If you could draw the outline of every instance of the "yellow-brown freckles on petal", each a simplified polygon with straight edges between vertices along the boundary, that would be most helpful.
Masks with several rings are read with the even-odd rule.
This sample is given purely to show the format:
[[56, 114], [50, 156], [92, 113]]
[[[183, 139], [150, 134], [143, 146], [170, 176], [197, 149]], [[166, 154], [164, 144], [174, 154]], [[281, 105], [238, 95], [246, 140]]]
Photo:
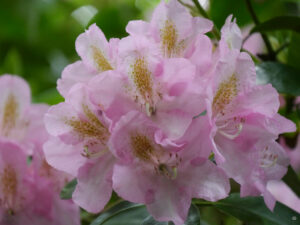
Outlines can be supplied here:
[[152, 98], [153, 92], [152, 88], [153, 84], [151, 76], [152, 75], [148, 67], [147, 63], [143, 57], [139, 57], [141, 58], [136, 59], [135, 63], [134, 63], [132, 72], [133, 78], [134, 83], [138, 91], [142, 97], [146, 102], [149, 102]]
[[4, 196], [16, 196], [17, 192], [17, 187], [18, 183], [17, 179], [17, 175], [14, 169], [9, 165], [7, 166], [6, 166], [1, 174], [1, 186]]
[[138, 158], [142, 160], [147, 162], [151, 161], [152, 155], [153, 154], [155, 150], [154, 147], [151, 142], [146, 136], [138, 134], [131, 136], [131, 145], [133, 150], [133, 154]]
[[218, 114], [219, 113], [224, 114], [224, 110], [229, 103], [236, 97], [238, 93], [237, 86], [237, 78], [235, 74], [231, 75], [226, 81], [224, 81], [220, 84], [218, 89], [214, 97], [213, 102], [213, 110], [214, 114]]
[[52, 176], [52, 172], [53, 168], [49, 165], [45, 159], [43, 159], [40, 170], [40, 175], [44, 177], [48, 177], [48, 178]]
[[110, 70], [113, 70], [113, 68], [102, 52], [102, 51], [97, 48], [98, 47], [92, 46], [93, 57], [97, 65], [99, 71], [100, 70], [102, 72]]
[[107, 141], [109, 136], [109, 131], [93, 113], [86, 105], [83, 105], [83, 110], [88, 120], [83, 120], [76, 118], [66, 119], [65, 122], [67, 125], [71, 126], [76, 133], [82, 138], [95, 138], [100, 141], [102, 142], [100, 143], [106, 144]]
[[10, 131], [16, 126], [17, 119], [19, 114], [19, 106], [14, 95], [13, 94], [9, 94], [5, 103], [4, 108], [2, 120], [2, 128], [4, 132], [3, 134], [4, 136], [8, 136]]
[[166, 55], [166, 56], [171, 57], [174, 52], [176, 49], [177, 42], [178, 36], [176, 28], [172, 21], [168, 20], [166, 20], [164, 25], [162, 29], [160, 30], [160, 34], [162, 45], [162, 47]]

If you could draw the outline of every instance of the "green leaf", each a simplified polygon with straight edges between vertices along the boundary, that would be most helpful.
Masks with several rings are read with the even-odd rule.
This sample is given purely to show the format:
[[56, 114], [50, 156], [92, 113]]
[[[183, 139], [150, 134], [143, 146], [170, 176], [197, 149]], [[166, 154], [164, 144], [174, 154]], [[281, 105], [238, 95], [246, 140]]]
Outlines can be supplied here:
[[265, 84], [270, 83], [281, 93], [289, 94], [293, 95], [298, 96], [300, 95], [300, 72], [297, 70], [289, 66], [282, 64], [274, 62], [263, 62], [256, 67], [257, 77], [257, 83], [260, 84]]
[[293, 31], [290, 43], [288, 47], [288, 53], [287, 60], [287, 64], [294, 67], [298, 69], [300, 69], [300, 34]]
[[207, 112], [205, 109], [204, 111], [200, 113], [200, 114], [193, 117], [193, 119], [195, 119], [199, 117], [204, 116], [208, 113]]
[[279, 16], [281, 17], [276, 17], [259, 24], [252, 29], [250, 33], [259, 32], [273, 31], [280, 30], [292, 30], [298, 32], [300, 32], [300, 17], [292, 16]]
[[17, 49], [13, 48], [9, 50], [5, 58], [3, 65], [3, 72], [5, 73], [21, 75], [23, 74], [23, 65], [21, 56]]
[[[141, 204], [136, 204], [124, 201], [113, 207], [107, 211], [103, 213], [97, 218], [93, 221], [91, 225], [129, 225], [127, 224], [134, 225], [173, 225], [173, 222], [159, 222], [154, 219], [148, 212], [145, 206]], [[200, 216], [197, 206], [192, 205], [189, 212], [188, 217], [184, 225], [200, 225]]]
[[[200, 225], [200, 214], [198, 208], [194, 205], [192, 204], [190, 208], [188, 216], [184, 225]], [[151, 215], [145, 219], [142, 224], [143, 225], [174, 225], [174, 223], [172, 222], [161, 222], [155, 221], [155, 220]]]
[[185, 225], [200, 225], [200, 214], [198, 208], [194, 205], [192, 204], [189, 210], [189, 213], [187, 218], [184, 224]]
[[142, 223], [142, 225], [174, 225], [174, 223], [172, 222], [161, 222], [155, 221], [155, 220], [152, 216], [148, 216]]
[[93, 221], [91, 225], [140, 225], [143, 220], [149, 215], [144, 205], [131, 203], [127, 202], [122, 202], [120, 203], [109, 210], [103, 213], [97, 218]]
[[223, 200], [217, 202], [212, 205], [225, 213], [233, 216], [239, 219], [248, 223], [250, 222], [260, 225], [294, 225], [299, 224], [300, 214], [287, 207], [281, 203], [277, 202], [275, 207], [274, 212], [271, 212], [265, 205], [264, 201], [262, 197], [251, 197], [241, 198], [238, 193], [229, 195], [229, 197]]
[[300, 181], [296, 173], [290, 165], [288, 168], [288, 170], [287, 174], [283, 177], [283, 181], [293, 190], [298, 197], [300, 197]]
[[62, 190], [60, 194], [60, 198], [63, 199], [71, 199], [72, 197], [72, 195], [75, 189], [77, 184], [77, 180], [75, 179], [74, 179], [67, 184], [66, 185]]
[[[210, 0], [209, 14], [214, 23], [218, 28], [222, 27], [224, 23], [226, 18], [231, 14], [235, 17], [239, 26], [244, 26], [251, 23], [252, 21], [251, 17], [246, 6], [245, 1], [229, 0]], [[263, 21], [267, 20], [275, 16], [280, 16], [286, 14], [286, 10], [285, 3], [281, 0], [266, 0], [262, 1], [251, 1], [255, 12], [258, 17]]]
[[33, 101], [37, 103], [46, 103], [52, 105], [57, 104], [64, 101], [64, 99], [58, 92], [56, 88], [53, 88], [46, 90], [41, 93], [35, 96], [33, 96]]

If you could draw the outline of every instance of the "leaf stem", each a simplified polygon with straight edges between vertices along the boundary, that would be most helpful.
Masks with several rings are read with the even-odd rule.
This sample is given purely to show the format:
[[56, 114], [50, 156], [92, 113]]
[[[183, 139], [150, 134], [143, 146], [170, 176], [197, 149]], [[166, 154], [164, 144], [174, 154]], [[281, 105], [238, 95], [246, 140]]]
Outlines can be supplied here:
[[[194, 4], [198, 10], [201, 16], [202, 15], [204, 18], [209, 19], [210, 19], [209, 15], [207, 13], [204, 9], [200, 4], [198, 0], [192, 0]], [[212, 32], [216, 39], [219, 40], [220, 40], [220, 32], [214, 25]]]
[[[263, 41], [264, 41], [269, 54], [269, 59], [275, 61], [276, 59], [276, 55], [267, 36], [263, 33], [260, 33], [262, 37]], [[256, 16], [255, 12], [251, 3], [251, 0], [245, 0], [246, 2], [247, 7], [250, 14], [256, 26], [260, 24], [260, 23], [257, 16]]]
[[287, 47], [288, 47], [290, 43], [288, 42], [286, 43], [285, 43], [275, 51], [276, 56], [278, 54]]
[[240, 50], [243, 52], [245, 52], [250, 55], [254, 62], [257, 63], [261, 63], [261, 60], [257, 57], [247, 50], [243, 48]]

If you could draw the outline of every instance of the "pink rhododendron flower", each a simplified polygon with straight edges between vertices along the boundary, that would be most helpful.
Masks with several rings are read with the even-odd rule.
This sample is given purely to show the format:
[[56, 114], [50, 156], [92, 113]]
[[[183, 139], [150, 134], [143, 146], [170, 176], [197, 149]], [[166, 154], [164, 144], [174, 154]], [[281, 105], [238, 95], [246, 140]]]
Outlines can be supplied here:
[[80, 225], [80, 220], [79, 207], [74, 204], [72, 200], [64, 200], [60, 199], [60, 192], [67, 183], [71, 181], [72, 177], [68, 174], [57, 170], [50, 166], [47, 162], [41, 149], [36, 149], [31, 165], [32, 172], [34, 179], [34, 183], [36, 190], [35, 198], [35, 202], [39, 202], [43, 201], [44, 203], [41, 207], [40, 204], [36, 204], [35, 212], [43, 215], [54, 225], [64, 225], [69, 224]]
[[29, 154], [31, 154], [35, 145], [41, 145], [47, 138], [47, 134], [44, 128], [42, 117], [47, 110], [48, 106], [41, 104], [31, 104], [31, 95], [29, 86], [23, 79], [17, 76], [7, 75], [2, 75], [0, 78], [0, 139], [12, 141], [20, 145]]
[[231, 22], [231, 16], [229, 16], [222, 30], [222, 36], [217, 54], [219, 58], [211, 78], [211, 84], [208, 90], [209, 103], [208, 104], [208, 111], [214, 128], [212, 134], [212, 138], [215, 144], [214, 150], [217, 162], [226, 172], [227, 174], [241, 184], [241, 196], [264, 194], [267, 206], [272, 209], [274, 207], [275, 201], [266, 188], [267, 181], [275, 179], [281, 179], [285, 173], [289, 160], [283, 149], [275, 141], [279, 134], [285, 132], [291, 132], [295, 130], [294, 124], [277, 113], [279, 106], [278, 92], [270, 85], [256, 85], [256, 77], [254, 64], [249, 56], [245, 53], [239, 53], [241, 38], [240, 32], [235, 22]]
[[176, 0], [172, 0], [167, 3], [163, 0], [154, 11], [152, 17], [151, 22], [149, 23], [142, 21], [130, 21], [125, 30], [132, 36], [146, 36], [148, 40], [153, 40], [158, 46], [161, 54], [165, 57], [181, 57], [189, 59], [193, 64], [197, 65], [197, 70], [204, 74], [209, 67], [211, 62], [212, 46], [210, 39], [204, 34], [212, 29], [213, 24], [210, 20], [198, 17], [192, 17], [187, 9]]
[[200, 102], [196, 96], [201, 96], [202, 89], [195, 85], [196, 77], [196, 68], [189, 60], [182, 58], [162, 59], [158, 51], [157, 45], [141, 36], [130, 36], [121, 40], [119, 44], [119, 57], [122, 61], [119, 65], [123, 72], [112, 71], [99, 75], [90, 81], [89, 86], [91, 90], [91, 98], [93, 103], [106, 113], [107, 116], [115, 123], [123, 115], [132, 110], [138, 110], [148, 116], [159, 125], [163, 131], [173, 140], [182, 136], [192, 122], [192, 118], [205, 110], [205, 104]]
[[76, 84], [70, 91], [65, 102], [52, 107], [45, 116], [45, 122], [47, 130], [53, 137], [45, 144], [44, 149], [47, 161], [51, 166], [77, 177], [78, 182], [73, 197], [74, 202], [80, 206], [91, 212], [98, 212], [103, 209], [110, 197], [112, 192], [112, 184], [111, 180], [112, 172], [112, 168], [114, 161], [112, 154], [108, 151], [107, 144], [110, 134], [109, 126], [110, 122], [100, 110], [96, 110], [89, 101], [86, 87], [81, 84]]
[[[70, 201], [66, 201], [59, 199], [59, 190], [53, 186], [58, 185], [45, 177], [46, 173], [49, 176], [54, 170], [48, 165], [43, 164], [40, 168], [35, 168], [29, 167], [25, 153], [18, 145], [8, 142], [1, 141], [0, 144], [0, 223], [4, 225], [10, 225], [29, 224], [38, 225], [42, 224], [49, 225], [53, 225], [80, 224], [79, 217], [79, 209]], [[57, 175], [57, 179], [61, 174]], [[44, 177], [39, 176], [43, 174]]]
[[65, 97], [72, 86], [78, 83], [82, 82], [86, 82], [92, 77], [102, 72], [110, 70], [116, 69], [117, 65], [117, 55], [118, 39], [114, 38], [108, 42], [105, 37], [101, 30], [94, 24], [76, 39], [76, 48], [78, 55], [83, 59], [72, 64], [67, 66], [62, 73], [62, 78], [58, 80], [57, 84], [57, 88], [60, 93]]
[[[66, 67], [58, 84], [58, 90], [65, 98], [65, 102], [51, 107], [44, 119], [47, 129], [51, 136], [44, 146], [44, 151], [47, 162], [52, 166], [77, 178], [78, 183], [72, 197], [77, 204], [90, 212], [96, 213], [102, 210], [109, 199], [113, 190], [125, 200], [145, 204], [153, 217], [159, 221], [172, 221], [177, 225], [182, 225], [186, 219], [192, 198], [201, 198], [211, 201], [216, 201], [227, 196], [229, 191], [228, 177], [235, 179], [241, 186], [241, 196], [254, 195], [263, 195], [267, 206], [272, 209], [275, 203], [275, 199], [266, 187], [268, 181], [281, 179], [286, 172], [289, 161], [286, 153], [276, 141], [280, 133], [294, 131], [295, 125], [277, 113], [279, 107], [278, 92], [270, 85], [257, 85], [254, 63], [249, 55], [240, 51], [242, 44], [242, 33], [232, 17], [228, 17], [221, 31], [221, 38], [215, 51], [209, 38], [204, 34], [212, 29], [212, 22], [206, 19], [191, 16], [187, 9], [174, 0], [167, 2], [162, 1], [155, 10], [150, 22], [132, 21], [125, 27], [130, 36], [120, 39], [112, 39], [108, 42], [100, 29], [93, 25], [76, 39], [76, 50], [82, 59]], [[57, 180], [53, 183], [61, 184], [63, 180]], [[215, 160], [210, 160], [213, 152]]]
[[113, 178], [113, 189], [123, 198], [130, 201], [146, 204], [148, 210], [154, 217], [157, 221], [167, 221], [171, 220], [177, 225], [183, 224], [187, 215], [191, 202], [191, 198], [203, 198], [210, 201], [214, 201], [226, 197], [229, 191], [229, 183], [227, 178], [223, 172], [207, 159], [207, 152], [205, 147], [203, 150], [202, 155], [198, 145], [191, 148], [186, 147], [178, 151], [171, 148], [166, 149], [157, 142], [157, 140], [161, 132], [158, 126], [154, 123], [146, 116], [138, 112], [132, 111], [121, 118], [117, 124], [109, 145], [111, 149], [119, 160], [119, 163], [114, 167]]

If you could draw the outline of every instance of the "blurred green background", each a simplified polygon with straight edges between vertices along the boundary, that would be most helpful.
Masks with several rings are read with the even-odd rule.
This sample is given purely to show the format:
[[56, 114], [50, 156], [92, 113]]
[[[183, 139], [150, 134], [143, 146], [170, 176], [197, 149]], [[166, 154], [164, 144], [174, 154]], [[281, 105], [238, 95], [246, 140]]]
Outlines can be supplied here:
[[[62, 100], [56, 90], [56, 81], [60, 76], [62, 70], [66, 65], [75, 61], [79, 58], [76, 53], [75, 48], [75, 38], [86, 29], [89, 24], [96, 23], [104, 32], [108, 38], [113, 37], [122, 37], [126, 36], [125, 27], [129, 20], [149, 18], [152, 10], [160, 0], [0, 0], [0, 74], [8, 73], [17, 74], [25, 78], [30, 84], [33, 94], [33, 98], [35, 102], [46, 102], [50, 104], [56, 103]], [[228, 15], [232, 13], [237, 19], [238, 25], [245, 26], [251, 23], [251, 17], [247, 10], [244, 0], [218, 0], [204, 1], [199, 1], [204, 5], [217, 27], [221, 27]], [[299, 15], [300, 9], [300, 4], [298, 0], [252, 0], [255, 10], [260, 20], [264, 21], [275, 16], [286, 15]], [[293, 37], [299, 41], [300, 37], [290, 31], [277, 33], [274, 31], [272, 45], [280, 45]], [[281, 59], [284, 61], [288, 59], [288, 54], [293, 54], [290, 64], [299, 68], [298, 58], [300, 53], [299, 46], [296, 46], [296, 48], [292, 53], [282, 52]], [[192, 0], [184, 0], [185, 3], [192, 4]]]

